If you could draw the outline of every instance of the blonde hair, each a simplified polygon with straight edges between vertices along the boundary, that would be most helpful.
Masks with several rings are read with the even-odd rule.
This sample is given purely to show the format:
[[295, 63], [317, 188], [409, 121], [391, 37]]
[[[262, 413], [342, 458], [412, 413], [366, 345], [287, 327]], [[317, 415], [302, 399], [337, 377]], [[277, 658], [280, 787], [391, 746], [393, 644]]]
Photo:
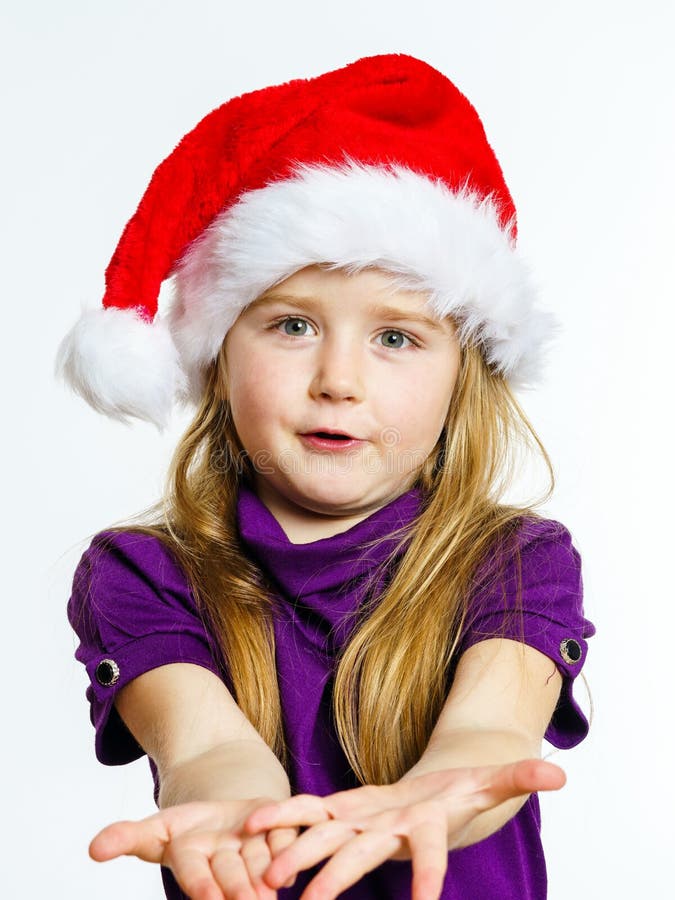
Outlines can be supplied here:
[[[548, 455], [504, 378], [489, 369], [477, 345], [463, 347], [457, 383], [440, 438], [421, 468], [414, 485], [422, 488], [423, 504], [415, 521], [397, 533], [400, 540], [382, 567], [394, 573], [379, 596], [370, 589], [358, 612], [351, 636], [337, 657], [334, 675], [333, 709], [338, 738], [357, 778], [364, 784], [387, 784], [396, 781], [420, 759], [445, 699], [479, 569], [498, 581], [504, 559], [517, 553], [514, 535], [524, 516], [539, 517], [533, 507], [547, 500], [554, 488], [554, 474]], [[112, 529], [152, 534], [169, 546], [187, 575], [204, 622], [215, 638], [239, 706], [283, 763], [288, 765], [276, 668], [271, 593], [264, 573], [244, 552], [237, 532], [236, 505], [239, 484], [243, 476], [253, 477], [252, 465], [236, 433], [227, 399], [225, 346], [206, 372], [206, 385], [199, 410], [177, 446], [169, 467], [163, 499], [137, 516], [155, 519], [144, 524], [125, 524]], [[498, 502], [512, 480], [517, 453], [525, 445], [542, 455], [550, 478], [548, 489], [538, 502], [516, 507]]]

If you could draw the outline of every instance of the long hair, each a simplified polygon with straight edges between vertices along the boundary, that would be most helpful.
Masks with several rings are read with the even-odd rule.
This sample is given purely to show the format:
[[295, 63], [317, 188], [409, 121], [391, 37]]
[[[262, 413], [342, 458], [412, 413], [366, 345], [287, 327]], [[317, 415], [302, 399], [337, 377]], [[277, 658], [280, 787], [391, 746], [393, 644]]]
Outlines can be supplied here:
[[[379, 597], [372, 590], [362, 603], [351, 634], [335, 661], [333, 711], [339, 741], [357, 778], [362, 784], [389, 784], [400, 778], [422, 756], [445, 699], [458, 645], [481, 563], [503, 560], [517, 551], [513, 538], [524, 516], [538, 517], [534, 507], [549, 498], [555, 483], [549, 457], [505, 380], [488, 368], [477, 345], [463, 347], [456, 386], [439, 440], [419, 470], [414, 485], [422, 488], [423, 503], [414, 522], [404, 530], [386, 563], [394, 571]], [[276, 668], [272, 600], [264, 572], [245, 555], [237, 533], [236, 504], [240, 479], [254, 476], [253, 466], [238, 438], [228, 402], [224, 345], [207, 372], [202, 402], [171, 458], [162, 499], [133, 519], [146, 518], [146, 523], [121, 525], [111, 529], [153, 534], [172, 550], [187, 576], [201, 615], [215, 638], [239, 706], [284, 765], [288, 765]], [[518, 506], [499, 503], [512, 480], [518, 455], [524, 446], [540, 454], [548, 470], [549, 488], [536, 502]], [[500, 564], [487, 568], [492, 578], [500, 578]]]

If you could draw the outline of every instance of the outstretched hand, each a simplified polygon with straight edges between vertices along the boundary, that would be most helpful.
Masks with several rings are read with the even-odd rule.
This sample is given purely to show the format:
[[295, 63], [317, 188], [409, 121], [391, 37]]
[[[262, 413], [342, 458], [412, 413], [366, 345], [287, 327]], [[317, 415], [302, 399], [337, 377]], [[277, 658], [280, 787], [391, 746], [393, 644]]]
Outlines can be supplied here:
[[302, 793], [284, 801], [261, 806], [249, 815], [244, 824], [244, 832], [252, 835], [271, 828], [307, 826], [306, 830], [272, 860], [262, 878], [270, 887], [279, 888], [299, 872], [331, 857], [302, 893], [302, 900], [332, 900], [367, 873], [388, 859], [413, 861], [412, 900], [437, 900], [440, 896], [447, 867], [448, 850], [468, 845], [465, 836], [470, 824], [478, 815], [510, 799], [541, 790], [557, 790], [565, 784], [565, 774], [558, 766], [538, 759], [527, 759], [512, 764], [449, 769], [408, 778], [387, 786], [367, 786], [322, 797]]
[[[250, 800], [192, 802], [166, 808], [140, 821], [120, 821], [107, 826], [94, 837], [89, 846], [89, 854], [95, 861], [105, 861], [123, 855], [133, 855], [144, 861], [158, 863], [171, 869], [181, 889], [193, 900], [271, 900], [277, 896], [276, 890], [262, 882], [262, 875], [274, 858], [295, 840], [299, 830], [293, 826], [275, 826], [270, 829], [260, 829], [253, 835], [243, 833], [242, 827], [248, 816], [260, 806], [269, 807], [270, 797]], [[292, 877], [284, 880], [282, 884], [293, 881]]]

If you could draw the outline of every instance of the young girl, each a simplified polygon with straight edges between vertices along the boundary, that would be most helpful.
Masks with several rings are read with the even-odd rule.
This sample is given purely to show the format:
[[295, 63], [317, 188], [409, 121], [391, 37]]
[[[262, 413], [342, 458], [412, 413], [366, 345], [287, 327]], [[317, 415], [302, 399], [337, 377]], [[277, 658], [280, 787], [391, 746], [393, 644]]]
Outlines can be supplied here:
[[[92, 840], [89, 854], [100, 862], [126, 853], [159, 864], [168, 899], [433, 898], [545, 898], [547, 889], [536, 791], [562, 788], [563, 770], [540, 759], [542, 737], [561, 749], [577, 745], [589, 727], [571, 692], [595, 628], [583, 616], [580, 559], [566, 527], [526, 506], [503, 503], [519, 445], [539, 448], [553, 480], [551, 463], [511, 391], [535, 382], [555, 321], [537, 306], [526, 268], [517, 254], [514, 204], [475, 110], [444, 75], [409, 55], [369, 57], [315, 78], [296, 80], [233, 98], [201, 121], [159, 166], [109, 265], [103, 309], [85, 311], [59, 347], [57, 370], [95, 409], [124, 421], [136, 416], [164, 428], [174, 401], [195, 403], [197, 411], [172, 460], [165, 495], [143, 525], [131, 524], [97, 533], [76, 569], [67, 614], [81, 641], [75, 655], [86, 667], [98, 760], [115, 766], [148, 754], [159, 812], [144, 821], [109, 824]], [[157, 314], [160, 283], [171, 275], [174, 291], [167, 315]]]

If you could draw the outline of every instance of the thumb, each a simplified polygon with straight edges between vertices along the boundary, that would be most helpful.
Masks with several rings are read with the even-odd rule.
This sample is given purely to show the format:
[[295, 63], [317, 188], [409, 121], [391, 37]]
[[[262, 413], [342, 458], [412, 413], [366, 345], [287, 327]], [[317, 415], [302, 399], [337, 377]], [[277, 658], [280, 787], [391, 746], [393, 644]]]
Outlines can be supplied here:
[[147, 862], [161, 862], [169, 837], [166, 828], [160, 820], [152, 817], [138, 822], [130, 821], [120, 821], [104, 827], [91, 841], [88, 848], [90, 857], [94, 860], [100, 862], [124, 855], [134, 855]]
[[487, 767], [486, 778], [478, 788], [477, 793], [481, 794], [489, 807], [493, 806], [515, 797], [543, 790], [558, 790], [566, 784], [566, 774], [558, 765], [539, 759], [525, 759], [498, 767]]

